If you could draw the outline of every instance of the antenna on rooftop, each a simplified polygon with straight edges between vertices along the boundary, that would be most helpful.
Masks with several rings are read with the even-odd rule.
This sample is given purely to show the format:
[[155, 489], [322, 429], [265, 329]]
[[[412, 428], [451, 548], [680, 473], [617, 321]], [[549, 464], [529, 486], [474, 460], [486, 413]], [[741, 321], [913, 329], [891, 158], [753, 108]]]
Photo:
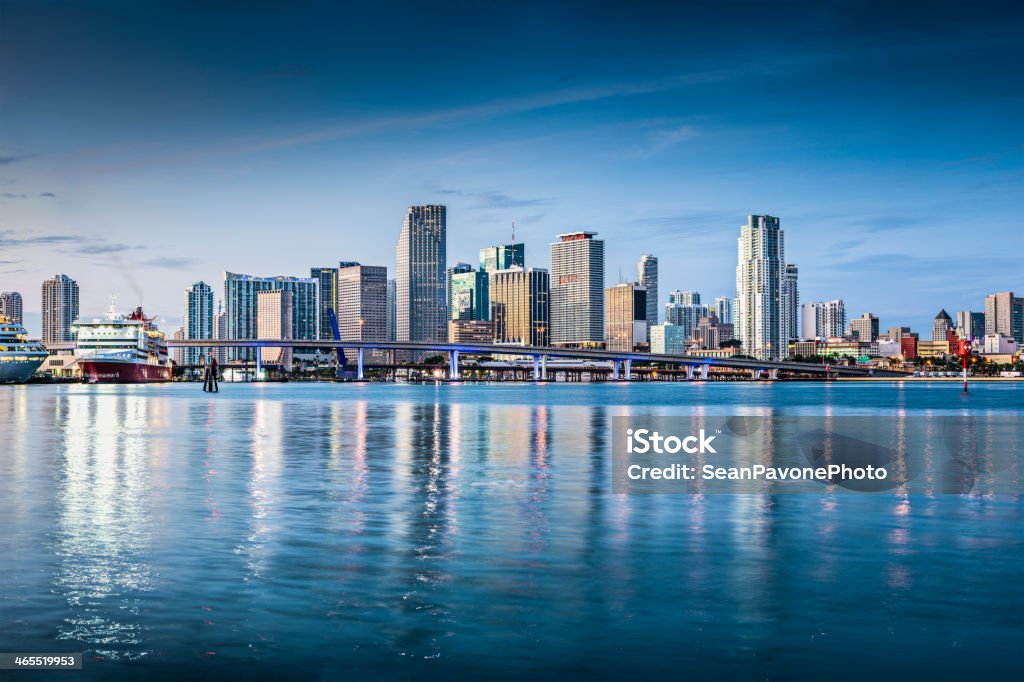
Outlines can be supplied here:
[[512, 233], [511, 242], [514, 246], [515, 242], [515, 220], [513, 220], [512, 223]]

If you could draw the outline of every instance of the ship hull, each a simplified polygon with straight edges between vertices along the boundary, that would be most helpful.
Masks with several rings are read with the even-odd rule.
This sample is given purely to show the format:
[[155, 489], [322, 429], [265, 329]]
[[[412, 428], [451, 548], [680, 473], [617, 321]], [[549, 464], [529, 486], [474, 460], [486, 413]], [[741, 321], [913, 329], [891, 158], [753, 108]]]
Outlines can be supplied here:
[[168, 367], [156, 364], [82, 359], [78, 364], [85, 381], [89, 383], [144, 383], [165, 382], [171, 380], [171, 371]]
[[45, 356], [36, 360], [12, 361], [0, 362], [0, 384], [14, 384], [25, 383], [42, 364], [45, 360]]

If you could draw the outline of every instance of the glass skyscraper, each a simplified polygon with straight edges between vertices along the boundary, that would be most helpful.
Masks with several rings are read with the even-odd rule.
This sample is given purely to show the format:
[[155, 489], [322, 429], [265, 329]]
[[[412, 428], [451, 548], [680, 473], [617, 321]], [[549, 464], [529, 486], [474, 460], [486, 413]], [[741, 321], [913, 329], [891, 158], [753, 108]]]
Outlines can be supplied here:
[[446, 207], [442, 205], [409, 206], [406, 214], [396, 248], [396, 341], [446, 342], [448, 317], [446, 295]]
[[58, 274], [42, 283], [42, 312], [41, 316], [42, 328], [41, 342], [46, 343], [56, 343], [73, 341], [72, 323], [79, 318], [79, 288], [77, 282], [64, 274]]
[[637, 264], [637, 283], [646, 290], [646, 317], [649, 327], [658, 324], [659, 317], [658, 274], [658, 258], [649, 254], [643, 254]]
[[595, 239], [596, 233], [581, 231], [559, 235], [557, 242], [551, 244], [551, 345], [571, 347], [601, 347], [605, 339], [604, 301], [605, 261], [604, 241]]
[[788, 338], [783, 310], [783, 283], [785, 276], [784, 236], [778, 217], [750, 215], [747, 224], [741, 227], [738, 242], [738, 263], [736, 273], [737, 307], [734, 311], [735, 332], [745, 354], [763, 360], [780, 360], [788, 356]]
[[[203, 281], [197, 281], [184, 291], [184, 313], [182, 329], [184, 339], [213, 339], [213, 314], [214, 297], [212, 288]], [[209, 352], [210, 348], [184, 348], [182, 355], [182, 364], [195, 365], [200, 364], [200, 357]]]
[[[226, 329], [226, 337], [232, 339], [256, 339], [258, 330], [258, 303], [257, 296], [259, 291], [280, 290], [289, 291], [293, 294], [291, 306], [293, 321], [291, 327], [292, 338], [302, 340], [314, 340], [319, 338], [319, 282], [314, 278], [278, 277], [255, 277], [248, 275], [224, 272], [224, 297]], [[240, 360], [251, 361], [255, 359], [254, 349], [248, 348], [229, 348], [228, 360]]]

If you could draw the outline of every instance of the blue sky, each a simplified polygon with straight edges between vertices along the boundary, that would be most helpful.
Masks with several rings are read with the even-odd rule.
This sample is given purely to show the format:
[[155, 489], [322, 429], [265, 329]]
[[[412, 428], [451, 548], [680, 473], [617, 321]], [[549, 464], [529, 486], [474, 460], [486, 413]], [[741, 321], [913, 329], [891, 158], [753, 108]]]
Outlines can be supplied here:
[[37, 331], [41, 280], [59, 271], [80, 281], [83, 316], [100, 315], [114, 293], [124, 309], [141, 302], [174, 329], [180, 320], [184, 287], [201, 278], [220, 290], [223, 271], [308, 276], [309, 267], [349, 260], [393, 266], [394, 247], [406, 205], [447, 203], [449, 261], [475, 261], [478, 248], [507, 240], [514, 219], [530, 265], [548, 267], [548, 245], [560, 231], [586, 228], [607, 239], [608, 283], [632, 275], [640, 253], [660, 257], [662, 303], [671, 289], [697, 289], [707, 298], [734, 292], [737, 229], [750, 212], [780, 215], [789, 259], [800, 267], [802, 301], [845, 298], [850, 317], [872, 310], [884, 327], [907, 323], [926, 333], [937, 310], [981, 309], [985, 293], [1023, 289], [1024, 139], [1022, 90], [1024, 11], [1006, 3], [568, 3], [11, 2], [0, 0], [0, 289], [23, 292], [30, 329]]

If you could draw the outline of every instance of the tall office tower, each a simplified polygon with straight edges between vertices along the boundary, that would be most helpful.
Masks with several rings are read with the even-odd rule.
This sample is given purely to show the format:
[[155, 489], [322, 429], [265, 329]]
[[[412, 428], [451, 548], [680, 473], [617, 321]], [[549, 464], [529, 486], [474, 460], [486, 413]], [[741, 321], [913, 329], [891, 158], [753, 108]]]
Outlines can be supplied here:
[[744, 354], [763, 360], [779, 360], [788, 355], [788, 342], [783, 311], [783, 283], [785, 274], [784, 235], [777, 217], [750, 215], [747, 224], [741, 227], [738, 242], [738, 264], [736, 272], [736, 281], [738, 305], [734, 313], [734, 326]]
[[646, 317], [648, 328], [658, 324], [659, 319], [658, 260], [655, 256], [648, 254], [643, 254], [637, 264], [637, 283], [646, 289]]
[[798, 267], [793, 264], [786, 264], [783, 283], [782, 300], [784, 339], [787, 343], [790, 339], [798, 339], [800, 334], [799, 317]]
[[333, 326], [330, 319], [330, 311], [334, 311], [337, 317], [338, 305], [338, 276], [339, 268], [329, 267], [315, 267], [310, 269], [310, 277], [317, 281], [319, 293], [319, 339], [333, 339]]
[[0, 295], [0, 316], [4, 316], [10, 321], [16, 324], [23, 325], [23, 301], [20, 292], [2, 292]]
[[715, 298], [715, 312], [721, 324], [733, 324], [733, 301], [732, 297], [720, 296]]
[[[314, 340], [319, 338], [319, 321], [320, 313], [318, 280], [310, 278], [282, 277], [254, 277], [248, 275], [224, 272], [224, 297], [227, 337], [233, 339], [255, 339], [258, 327], [257, 298], [259, 291], [287, 290], [293, 294], [290, 309], [293, 317], [290, 331], [292, 338], [302, 340]], [[228, 353], [227, 360], [251, 361], [255, 359], [255, 348], [231, 348]]]
[[998, 334], [1014, 340], [1019, 344], [1024, 344], [1024, 298], [1016, 297], [1012, 291], [989, 294], [985, 299], [985, 336]]
[[842, 337], [846, 329], [846, 316], [844, 300], [838, 299], [833, 301], [808, 303], [802, 306], [801, 338], [809, 340], [816, 339], [824, 339]]
[[525, 268], [525, 248], [523, 243], [515, 243], [506, 245], [492, 246], [481, 249], [479, 253], [480, 261], [480, 270], [488, 272], [510, 269], [516, 267]]
[[943, 308], [936, 316], [933, 322], [932, 333], [932, 341], [948, 341], [950, 332], [954, 330], [954, 326], [952, 320]]
[[44, 281], [42, 285], [42, 334], [41, 339], [43, 343], [53, 343], [68, 342], [73, 340], [72, 323], [79, 318], [79, 286], [74, 280], [63, 274], [59, 274], [50, 279]]
[[[293, 321], [294, 295], [292, 291], [281, 289], [262, 290], [257, 293], [257, 338], [271, 340], [294, 339]], [[262, 364], [277, 365], [285, 372], [291, 372], [292, 348], [260, 348]]]
[[[374, 342], [387, 340], [387, 267], [359, 265], [340, 269], [339, 276], [338, 297], [339, 301], [338, 320], [341, 339], [347, 341], [365, 341]], [[377, 354], [378, 359], [384, 355], [382, 351]]]
[[449, 319], [457, 319], [452, 310], [452, 280], [455, 275], [474, 271], [472, 265], [463, 262], [459, 262], [452, 266], [446, 269], [445, 298], [447, 309], [448, 309]]
[[[184, 339], [192, 340], [213, 338], [213, 304], [214, 298], [212, 288], [203, 281], [196, 281], [184, 293], [184, 308], [183, 321]], [[183, 360], [185, 364], [196, 365], [200, 363], [200, 357], [206, 355], [211, 348], [190, 348], [184, 348]]]
[[396, 341], [396, 283], [395, 279], [389, 279], [387, 283], [387, 321], [388, 341]]
[[518, 267], [489, 273], [489, 287], [495, 343], [531, 346], [547, 346], [550, 342], [550, 276], [546, 270], [535, 268], [526, 270]]
[[868, 311], [860, 317], [855, 319], [850, 322], [849, 329], [851, 335], [856, 337], [859, 342], [873, 342], [878, 340], [880, 329], [880, 319]]
[[556, 346], [577, 347], [600, 347], [604, 341], [604, 296], [605, 262], [604, 241], [595, 239], [596, 233], [583, 231], [558, 235], [559, 241], [550, 245], [551, 264], [551, 343]]
[[692, 338], [697, 325], [700, 319], [709, 315], [708, 307], [700, 303], [701, 298], [698, 292], [688, 291], [684, 292], [679, 290], [669, 293], [669, 301], [665, 307], [665, 323], [680, 328], [666, 333], [682, 337], [687, 340]]
[[446, 279], [446, 207], [442, 205], [409, 206], [406, 214], [396, 248], [396, 341], [446, 342], [448, 317], [445, 287]]
[[[182, 365], [186, 363], [186, 352], [194, 349], [182, 347], [174, 347], [171, 351], [171, 357], [175, 365]], [[183, 340], [187, 339], [185, 327], [180, 327], [172, 333], [172, 339], [177, 340]]]
[[956, 329], [959, 337], [965, 339], [982, 339], [985, 334], [985, 316], [984, 312], [958, 311], [956, 314]]
[[[227, 339], [227, 317], [224, 310], [223, 301], [221, 301], [218, 306], [218, 310], [213, 319], [213, 338], [220, 340]], [[227, 361], [227, 349], [219, 347], [213, 349], [214, 356], [218, 363], [222, 365]]]
[[490, 320], [489, 275], [487, 271], [475, 271], [471, 270], [451, 275], [449, 304], [452, 320]]
[[631, 283], [621, 283], [606, 289], [605, 294], [605, 346], [607, 350], [633, 352], [638, 345], [646, 343], [648, 338], [647, 311], [647, 292], [644, 287]]

